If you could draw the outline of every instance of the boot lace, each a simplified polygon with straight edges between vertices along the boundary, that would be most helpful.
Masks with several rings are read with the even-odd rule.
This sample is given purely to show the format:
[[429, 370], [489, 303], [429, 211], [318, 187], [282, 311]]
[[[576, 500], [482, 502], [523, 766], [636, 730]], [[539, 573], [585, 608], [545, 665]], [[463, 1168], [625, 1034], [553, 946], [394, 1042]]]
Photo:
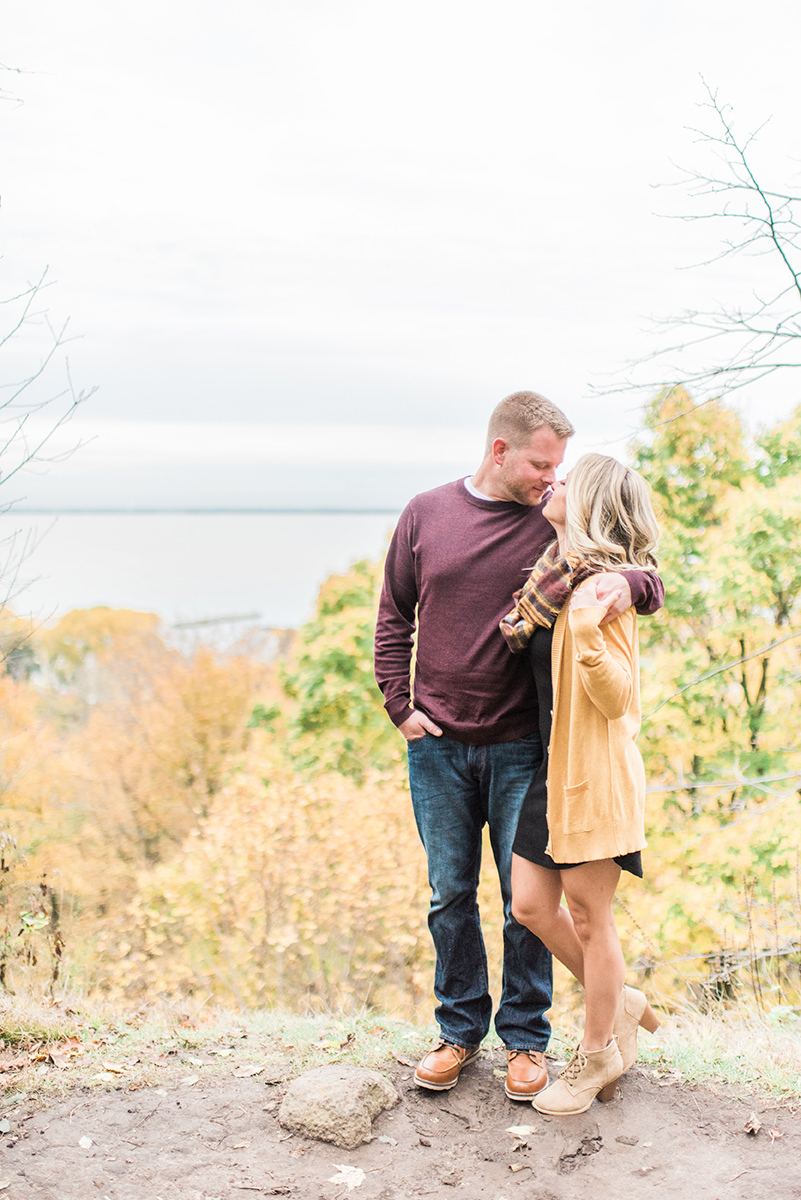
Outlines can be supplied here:
[[587, 1063], [587, 1059], [579, 1045], [574, 1052], [572, 1057], [564, 1069], [560, 1072], [558, 1077], [568, 1082], [572, 1082], [581, 1072], [585, 1067]]

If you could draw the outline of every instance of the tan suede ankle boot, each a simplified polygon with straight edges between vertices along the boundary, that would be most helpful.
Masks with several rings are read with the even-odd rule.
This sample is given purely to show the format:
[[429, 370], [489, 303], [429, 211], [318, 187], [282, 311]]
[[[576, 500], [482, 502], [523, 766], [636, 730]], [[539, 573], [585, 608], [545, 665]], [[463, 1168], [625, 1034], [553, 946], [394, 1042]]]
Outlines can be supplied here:
[[541, 1113], [554, 1116], [579, 1114], [586, 1111], [596, 1096], [602, 1101], [611, 1100], [614, 1096], [618, 1079], [623, 1070], [623, 1062], [614, 1036], [603, 1050], [588, 1052], [579, 1044], [569, 1063], [560, 1073], [556, 1081], [533, 1098], [532, 1104]]
[[627, 1071], [637, 1059], [637, 1031], [641, 1027], [652, 1033], [659, 1027], [659, 1021], [644, 994], [636, 989], [624, 985], [621, 993], [615, 1018], [613, 1032], [617, 1041], [623, 1063], [623, 1072]]

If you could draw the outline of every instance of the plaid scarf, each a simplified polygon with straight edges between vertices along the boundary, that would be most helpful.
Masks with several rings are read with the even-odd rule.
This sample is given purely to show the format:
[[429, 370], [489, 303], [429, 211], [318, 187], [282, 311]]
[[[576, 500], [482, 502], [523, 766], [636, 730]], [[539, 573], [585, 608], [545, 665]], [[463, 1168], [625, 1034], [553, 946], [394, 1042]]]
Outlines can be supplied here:
[[552, 626], [574, 589], [593, 572], [589, 569], [580, 565], [576, 556], [559, 556], [558, 542], [554, 541], [546, 550], [535, 565], [523, 587], [513, 598], [516, 602], [515, 608], [501, 620], [499, 627], [512, 653], [518, 653], [526, 648], [536, 625], [547, 628]]

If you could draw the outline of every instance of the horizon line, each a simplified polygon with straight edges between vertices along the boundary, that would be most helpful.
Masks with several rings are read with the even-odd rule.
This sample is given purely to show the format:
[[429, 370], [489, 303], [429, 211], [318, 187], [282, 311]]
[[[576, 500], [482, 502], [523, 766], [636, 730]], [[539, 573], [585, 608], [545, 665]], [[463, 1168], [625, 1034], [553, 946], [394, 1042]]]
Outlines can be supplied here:
[[244, 507], [240, 508], [160, 507], [152, 508], [138, 507], [93, 508], [83, 507], [28, 507], [16, 506], [6, 510], [5, 515], [186, 515], [322, 515], [395, 515], [402, 511], [402, 506], [387, 508], [317, 507], [310, 508], [290, 507]]

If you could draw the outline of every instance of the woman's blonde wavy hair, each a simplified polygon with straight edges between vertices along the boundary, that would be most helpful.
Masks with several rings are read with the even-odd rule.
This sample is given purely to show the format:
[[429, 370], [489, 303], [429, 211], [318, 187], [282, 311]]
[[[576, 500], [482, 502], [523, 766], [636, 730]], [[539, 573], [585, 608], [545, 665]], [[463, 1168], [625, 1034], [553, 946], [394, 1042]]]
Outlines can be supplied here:
[[608, 456], [592, 453], [581, 457], [569, 475], [566, 492], [566, 536], [569, 552], [577, 554], [584, 564], [601, 571], [629, 568], [652, 571], [657, 565], [656, 551], [659, 535], [659, 528], [652, 506], [649, 486], [640, 474]]

